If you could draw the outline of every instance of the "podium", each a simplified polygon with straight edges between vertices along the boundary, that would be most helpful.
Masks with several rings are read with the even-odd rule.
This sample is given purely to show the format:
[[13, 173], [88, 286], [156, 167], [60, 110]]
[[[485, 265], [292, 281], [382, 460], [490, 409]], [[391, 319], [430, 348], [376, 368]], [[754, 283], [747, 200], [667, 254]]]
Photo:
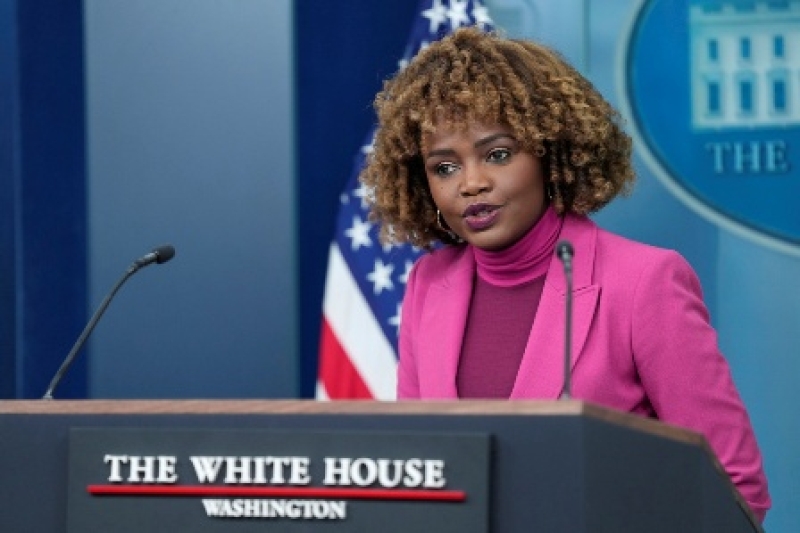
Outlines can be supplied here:
[[[0, 402], [0, 464], [3, 511], [0, 515], [0, 531], [67, 532], [70, 483], [71, 435], [76, 428], [99, 428], [105, 431], [124, 430], [130, 433], [175, 429], [214, 432], [245, 431], [312, 432], [316, 435], [335, 435], [342, 432], [454, 435], [471, 434], [485, 435], [490, 443], [485, 531], [496, 533], [668, 532], [745, 533], [763, 530], [728, 478], [702, 436], [683, 429], [578, 401], [517, 401], [365, 402], [161, 400], [155, 401], [8, 401]], [[288, 526], [285, 531], [336, 531], [333, 523]], [[414, 533], [447, 531], [446, 527], [414, 527]], [[225, 521], [227, 531], [250, 531], [232, 521]], [[389, 523], [379, 531], [395, 531]]]

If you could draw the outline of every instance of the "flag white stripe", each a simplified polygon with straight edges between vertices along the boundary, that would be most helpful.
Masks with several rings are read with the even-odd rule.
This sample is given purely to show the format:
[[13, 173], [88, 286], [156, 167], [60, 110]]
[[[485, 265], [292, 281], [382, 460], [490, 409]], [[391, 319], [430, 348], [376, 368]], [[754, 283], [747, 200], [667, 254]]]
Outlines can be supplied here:
[[396, 361], [393, 348], [384, 335], [382, 330], [361, 292], [335, 242], [330, 250], [323, 306], [325, 318], [354, 366], [373, 395], [376, 400], [392, 400], [396, 398]]

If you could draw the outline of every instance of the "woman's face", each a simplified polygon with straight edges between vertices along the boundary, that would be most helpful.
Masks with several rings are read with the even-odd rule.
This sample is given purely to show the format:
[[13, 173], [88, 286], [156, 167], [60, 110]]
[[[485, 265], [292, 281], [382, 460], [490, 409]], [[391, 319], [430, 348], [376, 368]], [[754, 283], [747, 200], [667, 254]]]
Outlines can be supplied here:
[[485, 250], [501, 250], [515, 243], [538, 222], [546, 209], [544, 176], [540, 159], [521, 149], [510, 128], [505, 126], [477, 124], [462, 132], [441, 126], [426, 139], [423, 155], [426, 176], [435, 203], [451, 230], [470, 244]]

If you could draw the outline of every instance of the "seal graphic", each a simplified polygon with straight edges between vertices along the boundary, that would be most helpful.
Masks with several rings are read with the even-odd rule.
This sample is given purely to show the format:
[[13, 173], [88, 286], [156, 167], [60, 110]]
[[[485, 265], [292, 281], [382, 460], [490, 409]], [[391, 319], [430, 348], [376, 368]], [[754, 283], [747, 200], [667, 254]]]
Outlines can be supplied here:
[[793, 255], [800, 255], [800, 41], [800, 0], [643, 0], [635, 10], [624, 44], [621, 65], [622, 103], [634, 127], [634, 135], [646, 161], [671, 192], [696, 211], [721, 226]]

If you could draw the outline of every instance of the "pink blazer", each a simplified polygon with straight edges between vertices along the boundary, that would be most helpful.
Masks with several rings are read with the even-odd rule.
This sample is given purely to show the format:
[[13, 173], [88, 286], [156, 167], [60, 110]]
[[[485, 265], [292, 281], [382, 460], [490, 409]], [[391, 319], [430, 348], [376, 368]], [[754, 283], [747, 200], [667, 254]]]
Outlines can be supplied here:
[[[654, 418], [704, 434], [733, 481], [761, 520], [771, 505], [760, 453], [748, 416], [733, 381], [728, 364], [720, 352], [695, 272], [679, 254], [627, 240], [598, 228], [589, 218], [567, 215], [560, 236], [574, 244], [573, 284], [572, 393], [574, 398]], [[420, 258], [409, 277], [403, 306], [399, 349], [398, 398], [457, 399], [456, 375], [476, 267], [470, 246], [444, 248]], [[510, 398], [514, 399], [557, 399], [562, 389], [566, 282], [559, 259], [552, 257], [537, 313]]]

